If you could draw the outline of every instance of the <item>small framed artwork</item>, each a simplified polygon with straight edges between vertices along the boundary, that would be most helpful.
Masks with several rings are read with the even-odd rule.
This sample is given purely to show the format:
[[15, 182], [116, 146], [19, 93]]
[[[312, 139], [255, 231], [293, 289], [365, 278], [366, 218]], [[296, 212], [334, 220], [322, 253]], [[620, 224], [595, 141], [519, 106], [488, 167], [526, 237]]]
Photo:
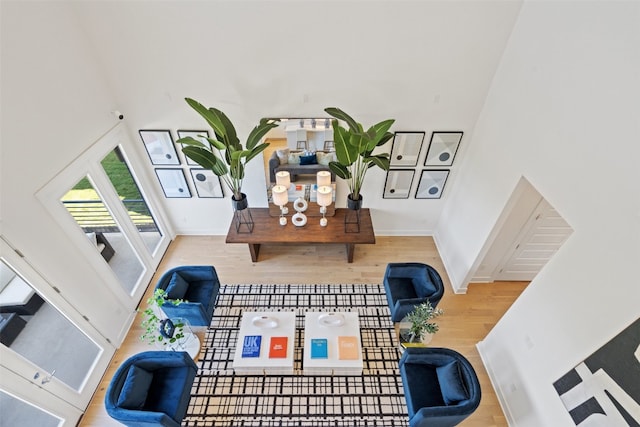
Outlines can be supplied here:
[[142, 140], [153, 165], [179, 165], [180, 163], [175, 147], [173, 139], [169, 130], [138, 130]]
[[463, 135], [463, 132], [433, 132], [425, 160], [424, 166], [451, 166], [453, 162]]
[[191, 193], [187, 184], [187, 183], [183, 169], [161, 168], [156, 168], [155, 171], [166, 198], [191, 198]]
[[450, 171], [448, 170], [423, 170], [417, 188], [415, 198], [418, 199], [440, 199]]
[[418, 158], [425, 135], [425, 132], [395, 132], [392, 147], [390, 158], [390, 166], [392, 167], [399, 166], [412, 167], [417, 165]]
[[[206, 144], [208, 143], [205, 138], [209, 137], [209, 134], [207, 130], [177, 130], [178, 140], [187, 137], [191, 137]], [[189, 158], [190, 157], [185, 156], [186, 162], [189, 165], [196, 165], [198, 164]], [[183, 147], [185, 145], [181, 144]]]
[[214, 174], [211, 170], [199, 168], [190, 169], [190, 171], [198, 197], [203, 198], [223, 198], [224, 196], [219, 176]]
[[411, 168], [406, 170], [388, 170], [383, 194], [383, 198], [392, 199], [405, 199], [409, 197], [411, 187], [415, 171]]

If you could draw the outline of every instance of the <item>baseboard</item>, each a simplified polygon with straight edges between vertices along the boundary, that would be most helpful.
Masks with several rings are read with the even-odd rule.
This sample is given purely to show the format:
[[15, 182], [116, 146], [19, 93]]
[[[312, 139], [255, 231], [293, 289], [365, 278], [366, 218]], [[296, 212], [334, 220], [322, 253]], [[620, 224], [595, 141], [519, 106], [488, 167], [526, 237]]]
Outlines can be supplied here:
[[509, 407], [504, 397], [505, 394], [495, 379], [492, 366], [485, 357], [483, 350], [483, 345], [484, 341], [481, 341], [476, 344], [476, 349], [477, 349], [488, 376], [497, 398], [500, 406], [504, 414], [506, 419], [509, 426], [515, 426], [515, 423]]
[[408, 236], [429, 237], [433, 236], [432, 230], [410, 230], [406, 229], [402, 230], [394, 229], [387, 230], [383, 229], [375, 229], [375, 236], [382, 236], [403, 237]]

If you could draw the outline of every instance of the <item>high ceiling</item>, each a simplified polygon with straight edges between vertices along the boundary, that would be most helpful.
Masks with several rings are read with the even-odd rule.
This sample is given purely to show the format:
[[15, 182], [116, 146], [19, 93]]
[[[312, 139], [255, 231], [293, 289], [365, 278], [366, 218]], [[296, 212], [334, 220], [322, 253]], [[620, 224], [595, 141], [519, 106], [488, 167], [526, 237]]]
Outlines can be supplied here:
[[324, 116], [323, 107], [339, 106], [365, 124], [384, 118], [396, 118], [395, 130], [429, 130], [450, 128], [469, 132], [473, 128], [521, 7], [520, 1], [147, 1], [104, 1], [100, 2], [74, 2], [73, 6], [119, 105], [134, 127], [165, 126], [175, 123], [200, 123], [183, 101], [186, 96], [196, 98], [204, 104], [221, 108], [240, 126], [248, 126], [261, 116]]

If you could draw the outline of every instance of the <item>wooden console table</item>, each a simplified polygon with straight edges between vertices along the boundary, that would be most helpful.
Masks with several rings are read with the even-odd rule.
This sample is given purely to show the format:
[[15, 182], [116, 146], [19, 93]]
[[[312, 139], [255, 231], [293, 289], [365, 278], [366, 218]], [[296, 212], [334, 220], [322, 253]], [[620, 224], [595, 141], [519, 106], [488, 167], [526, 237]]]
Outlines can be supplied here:
[[288, 215], [288, 223], [284, 226], [280, 226], [277, 218], [270, 215], [268, 208], [250, 208], [254, 223], [253, 233], [238, 233], [232, 220], [226, 239], [226, 243], [248, 243], [252, 262], [258, 262], [258, 256], [261, 244], [285, 243], [290, 244], [346, 244], [348, 262], [352, 263], [356, 244], [375, 244], [375, 236], [369, 209], [362, 209], [360, 216], [360, 233], [345, 233], [344, 220], [348, 209], [344, 208], [335, 209], [335, 215], [329, 218], [327, 227], [321, 227], [317, 217], [310, 217], [306, 225], [299, 227], [292, 224], [290, 215]]

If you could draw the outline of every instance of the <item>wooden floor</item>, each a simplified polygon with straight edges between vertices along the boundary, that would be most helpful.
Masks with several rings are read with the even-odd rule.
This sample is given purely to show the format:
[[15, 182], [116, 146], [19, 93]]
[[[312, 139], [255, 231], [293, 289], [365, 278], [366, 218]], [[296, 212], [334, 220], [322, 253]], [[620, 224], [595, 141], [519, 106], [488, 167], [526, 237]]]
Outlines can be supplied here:
[[[390, 237], [378, 236], [376, 245], [356, 245], [354, 260], [352, 264], [347, 263], [345, 245], [263, 245], [258, 263], [251, 262], [247, 244], [225, 244], [225, 236], [180, 236], [170, 246], [147, 291], [148, 295], [163, 272], [170, 268], [181, 265], [214, 265], [222, 283], [236, 284], [249, 283], [381, 283], [387, 263], [416, 261], [430, 264], [439, 271], [445, 282], [445, 294], [438, 307], [444, 310], [444, 315], [438, 319], [440, 330], [434, 337], [430, 345], [452, 348], [464, 354], [470, 361], [478, 373], [482, 390], [482, 400], [478, 410], [460, 425], [467, 427], [508, 426], [500, 407], [475, 345], [484, 338], [526, 286], [527, 282], [498, 282], [490, 284], [471, 284], [466, 295], [457, 295], [452, 292], [450, 284], [432, 238], [428, 237]], [[104, 409], [104, 395], [110, 379], [119, 365], [131, 355], [151, 348], [139, 340], [141, 319], [137, 319], [121, 347], [117, 352], [79, 426], [122, 426], [107, 415]]]

